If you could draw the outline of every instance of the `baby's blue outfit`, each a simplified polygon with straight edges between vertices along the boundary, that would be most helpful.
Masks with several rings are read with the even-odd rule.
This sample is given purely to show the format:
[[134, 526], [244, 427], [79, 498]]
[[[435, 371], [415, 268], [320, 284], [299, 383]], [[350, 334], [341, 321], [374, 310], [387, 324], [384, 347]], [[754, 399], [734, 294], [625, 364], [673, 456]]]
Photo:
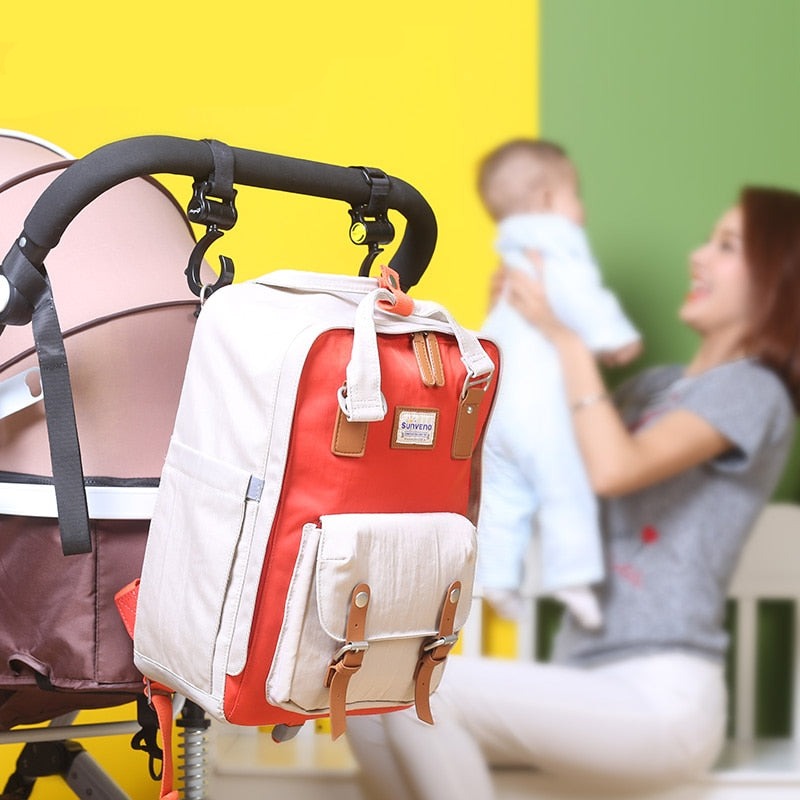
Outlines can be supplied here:
[[[604, 568], [596, 500], [589, 483], [574, 434], [557, 353], [543, 335], [501, 297], [486, 319], [481, 331], [501, 347], [501, 374], [494, 410], [486, 434], [483, 453], [483, 479], [479, 529], [478, 585], [483, 588], [518, 589], [522, 581], [525, 556], [532, 533], [537, 530], [540, 544], [541, 590], [548, 593], [560, 588], [591, 584], [603, 580]], [[536, 274], [523, 252], [534, 249], [542, 256], [544, 288], [555, 315], [575, 331], [593, 352], [611, 351], [640, 339], [614, 295], [604, 285], [583, 229], [563, 216], [552, 214], [526, 214], [510, 216], [499, 223], [496, 247], [506, 265]]]

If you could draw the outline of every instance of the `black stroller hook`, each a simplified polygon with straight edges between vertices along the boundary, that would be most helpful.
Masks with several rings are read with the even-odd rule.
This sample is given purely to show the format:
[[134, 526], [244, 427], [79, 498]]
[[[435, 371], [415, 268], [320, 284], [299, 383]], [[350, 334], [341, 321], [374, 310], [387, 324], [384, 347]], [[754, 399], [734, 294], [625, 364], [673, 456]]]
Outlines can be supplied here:
[[387, 197], [392, 184], [387, 174], [376, 168], [366, 167], [358, 167], [370, 188], [370, 196], [367, 203], [357, 206], [352, 206], [348, 213], [351, 217], [350, 238], [354, 244], [368, 246], [368, 252], [361, 264], [358, 275], [368, 278], [373, 261], [383, 250], [382, 245], [392, 242], [395, 233], [394, 227], [387, 217], [388, 207]]
[[205, 285], [201, 282], [200, 272], [204, 256], [211, 244], [222, 236], [224, 231], [229, 230], [235, 225], [238, 216], [235, 204], [236, 191], [233, 184], [234, 170], [234, 158], [232, 149], [218, 140], [203, 140], [211, 151], [213, 166], [211, 174], [205, 179], [196, 179], [193, 185], [193, 194], [187, 209], [187, 215], [192, 222], [206, 224], [206, 233], [196, 244], [190, 256], [186, 273], [190, 290], [204, 302], [214, 291], [233, 282], [234, 266], [232, 259], [221, 255], [219, 277], [213, 284]]
[[188, 265], [185, 272], [190, 290], [204, 301], [211, 294], [216, 290], [232, 283], [234, 276], [234, 264], [232, 259], [223, 255], [219, 255], [220, 267], [219, 276], [213, 284], [202, 284], [200, 273], [204, 257], [212, 243], [223, 236], [224, 232], [213, 224], [208, 226], [207, 230], [203, 237], [197, 242], [190, 255]]

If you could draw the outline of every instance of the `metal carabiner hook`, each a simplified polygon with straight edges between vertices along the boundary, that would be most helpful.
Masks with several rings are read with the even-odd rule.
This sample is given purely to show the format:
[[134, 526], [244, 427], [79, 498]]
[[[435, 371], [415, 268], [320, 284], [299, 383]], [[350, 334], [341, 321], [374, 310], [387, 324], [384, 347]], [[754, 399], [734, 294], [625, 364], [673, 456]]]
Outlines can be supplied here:
[[233, 282], [234, 274], [234, 267], [233, 260], [223, 255], [219, 255], [220, 267], [219, 276], [213, 284], [205, 284], [201, 281], [200, 272], [205, 255], [212, 243], [223, 236], [223, 232], [215, 225], [209, 225], [205, 234], [196, 244], [189, 258], [188, 265], [185, 272], [190, 290], [198, 297], [204, 296], [204, 300], [216, 290]]

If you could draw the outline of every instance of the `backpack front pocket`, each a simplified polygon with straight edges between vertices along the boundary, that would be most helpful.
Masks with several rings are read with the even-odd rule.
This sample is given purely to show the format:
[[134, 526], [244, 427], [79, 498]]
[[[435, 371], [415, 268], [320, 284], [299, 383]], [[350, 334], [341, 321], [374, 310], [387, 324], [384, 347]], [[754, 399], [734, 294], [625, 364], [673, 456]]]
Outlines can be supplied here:
[[[267, 682], [267, 702], [305, 714], [326, 714], [341, 699], [332, 703], [331, 668], [354, 652], [361, 654], [352, 660], [360, 663], [346, 679], [346, 709], [400, 707], [414, 703], [421, 657], [439, 643], [443, 613], [452, 606], [446, 645], [448, 651], [469, 614], [476, 556], [475, 526], [460, 514], [435, 512], [400, 514], [347, 514], [322, 516], [319, 524], [305, 524], [299, 553], [288, 594], [281, 634]], [[443, 661], [435, 667], [426, 696], [439, 685]]]
[[[239, 595], [258, 503], [260, 482], [244, 470], [205, 455], [173, 439], [165, 463], [143, 564], [134, 640], [137, 664], [144, 674], [173, 686], [177, 675], [186, 684], [207, 694], [220, 693], [224, 674], [224, 657], [229, 647], [235, 603], [226, 602], [231, 595], [235, 600]], [[204, 565], [199, 579], [188, 567], [195, 563]]]

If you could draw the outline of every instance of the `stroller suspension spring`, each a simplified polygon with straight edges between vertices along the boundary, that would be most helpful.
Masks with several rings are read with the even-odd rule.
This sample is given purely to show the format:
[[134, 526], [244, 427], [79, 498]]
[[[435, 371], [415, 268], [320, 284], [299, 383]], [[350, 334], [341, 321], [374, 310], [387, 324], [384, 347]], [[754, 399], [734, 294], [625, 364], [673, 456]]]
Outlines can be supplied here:
[[183, 787], [182, 800], [205, 800], [205, 794], [207, 778], [206, 767], [207, 744], [209, 721], [202, 710], [190, 701], [186, 701], [181, 717], [175, 724], [182, 729], [178, 732], [178, 753], [177, 766], [179, 778]]

